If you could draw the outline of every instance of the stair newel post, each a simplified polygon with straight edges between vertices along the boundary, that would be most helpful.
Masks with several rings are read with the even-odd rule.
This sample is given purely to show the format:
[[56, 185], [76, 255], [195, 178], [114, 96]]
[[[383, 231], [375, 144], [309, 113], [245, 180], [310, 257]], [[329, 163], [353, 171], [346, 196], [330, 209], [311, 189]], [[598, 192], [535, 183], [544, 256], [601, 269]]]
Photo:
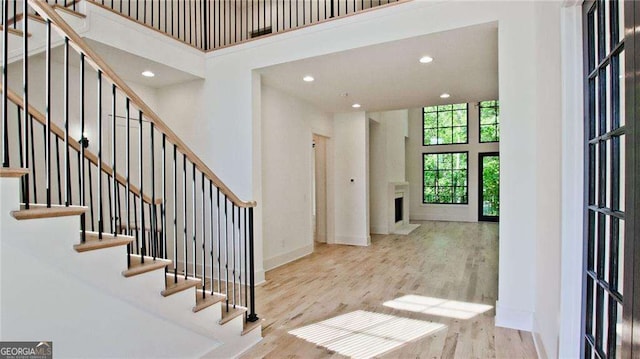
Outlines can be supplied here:
[[3, 45], [2, 68], [2, 87], [3, 91], [2, 98], [2, 124], [3, 142], [2, 146], [3, 156], [3, 167], [10, 167], [9, 154], [8, 118], [8, 95], [6, 90], [8, 87], [8, 71], [7, 67], [9, 63], [8, 60], [8, 28], [10, 27], [5, 25], [8, 24], [9, 1], [5, 0], [2, 3], [2, 25], [3, 23], [2, 31]]
[[192, 205], [192, 238], [193, 260], [193, 276], [195, 277], [197, 274], [197, 222], [196, 199], [196, 168], [195, 163], [192, 163], [192, 199], [191, 197]]
[[139, 232], [142, 244], [141, 257], [141, 263], [144, 264], [146, 252], [145, 225], [144, 203], [143, 200], [144, 186], [143, 147], [143, 113], [140, 109], [138, 112], [139, 136], [138, 151], [139, 161], [138, 159], [139, 174], [139, 196], [141, 224], [139, 226], [137, 222]]
[[[70, 206], [72, 203], [70, 158], [69, 151], [70, 151], [69, 144], [69, 38], [65, 36], [64, 43], [64, 110], [65, 142], [65, 206]], [[24, 17], [24, 22], [27, 22], [26, 13]]]
[[[24, 157], [24, 164], [20, 164], [25, 168], [29, 169], [29, 137], [30, 129], [33, 125], [32, 119], [29, 114], [28, 77], [28, 40], [29, 36], [23, 36], [23, 90], [24, 112], [24, 137], [22, 140], [24, 144], [23, 148], [25, 152]], [[23, 195], [23, 201], [25, 204], [25, 208], [28, 209], [30, 204], [29, 191], [29, 175], [22, 177]], [[23, 33], [28, 35], [28, 19], [25, 15], [25, 19], [23, 22]], [[28, 1], [24, 0], [23, 3], [23, 14], [27, 14], [29, 8]], [[3, 36], [4, 41], [3, 54], [6, 54], [8, 49], [8, 44], [7, 39]], [[6, 101], [8, 95], [3, 92], [3, 101]], [[3, 88], [8, 85], [3, 81]], [[3, 70], [5, 67], [3, 64]]]
[[228, 206], [228, 200], [226, 195], [224, 195], [225, 232], [225, 284], [226, 306], [226, 311], [229, 312], [229, 268], [228, 264], [229, 260], [228, 256], [229, 252], [229, 229]]
[[150, 155], [151, 167], [151, 172], [150, 176], [151, 182], [151, 198], [152, 200], [150, 206], [151, 212], [150, 225], [151, 231], [151, 235], [153, 239], [153, 260], [155, 261], [157, 257], [158, 242], [157, 235], [157, 224], [156, 222], [157, 218], [155, 198], [155, 152], [154, 129], [154, 123], [150, 121], [150, 147], [151, 151]]
[[247, 316], [247, 321], [252, 322], [256, 322], [259, 318], [255, 311], [255, 267], [254, 244], [254, 239], [253, 212], [254, 208], [252, 206], [249, 210], [249, 281], [250, 299], [250, 303], [249, 307], [250, 313], [248, 317]]
[[[113, 185], [112, 192], [112, 196], [115, 201], [117, 197], [117, 183], [116, 179], [117, 171], [117, 157], [116, 153], [117, 149], [117, 138], [116, 131], [117, 111], [116, 107], [117, 99], [117, 89], [115, 84], [112, 84], [111, 113], [112, 120], [111, 123], [111, 149], [112, 177]], [[117, 212], [115, 208], [115, 202], [112, 210], [110, 209], [111, 220], [112, 230], [114, 237], [117, 237], [118, 229], [118, 219]]]
[[[131, 132], [130, 120], [131, 122], [130, 113], [130, 100], [128, 96], [125, 101], [125, 122], [126, 120], [125, 129], [126, 133], [125, 154], [126, 180], [126, 214], [127, 216], [125, 226], [127, 235], [131, 235], [131, 230], [130, 226], [131, 218], [131, 209], [130, 205], [131, 197], [131, 152], [131, 142], [130, 138]], [[130, 267], [131, 261], [131, 242], [127, 246], [127, 259], [128, 267]]]
[[[51, 133], [50, 127], [51, 129], [51, 21], [47, 19], [46, 26], [46, 51], [45, 55], [46, 59], [45, 72], [46, 72], [45, 79], [46, 77], [45, 92], [45, 109], [46, 122], [45, 137], [46, 179], [46, 204], [49, 209], [51, 206]], [[5, 157], [7, 167], [9, 163], [8, 152], [8, 147]]]
[[[85, 120], [84, 97], [84, 88], [85, 84], [84, 79], [85, 57], [84, 53], [80, 53], [79, 76], [80, 80], [79, 89], [79, 100], [80, 106], [79, 110], [81, 131], [79, 158], [80, 171], [79, 175], [80, 183], [80, 188], [79, 193], [81, 206], [86, 206], [85, 185], [85, 148], [89, 145], [85, 136]], [[81, 216], [81, 242], [84, 243], [86, 239], [86, 215], [84, 212]]]
[[102, 161], [102, 145], [103, 141], [102, 116], [102, 71], [98, 69], [97, 86], [97, 117], [98, 139], [98, 162], [97, 166], [98, 176], [98, 240], [102, 240], [102, 234], [104, 230], [104, 211], [102, 198], [103, 196], [103, 184], [101, 167]]

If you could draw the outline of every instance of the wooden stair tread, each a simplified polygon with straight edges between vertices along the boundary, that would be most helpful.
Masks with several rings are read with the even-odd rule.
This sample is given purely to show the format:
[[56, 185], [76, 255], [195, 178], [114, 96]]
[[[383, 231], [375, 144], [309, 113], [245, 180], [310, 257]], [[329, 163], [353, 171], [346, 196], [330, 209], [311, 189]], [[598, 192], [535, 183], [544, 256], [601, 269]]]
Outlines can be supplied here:
[[145, 260], [144, 265], [141, 261], [142, 257], [143, 256], [132, 254], [130, 256], [130, 268], [122, 272], [123, 277], [129, 277], [141, 274], [155, 270], [163, 268], [171, 264], [173, 262], [170, 260], [157, 258], [154, 262], [153, 257], [145, 256], [144, 259]]
[[44, 205], [35, 204], [31, 204], [29, 209], [21, 209], [16, 211], [12, 211], [11, 214], [16, 220], [22, 220], [48, 218], [71, 216], [81, 215], [87, 211], [89, 207], [79, 206], [66, 206], [52, 205], [52, 207], [48, 208]]
[[85, 241], [86, 242], [74, 245], [74, 249], [78, 252], [82, 252], [112, 247], [126, 245], [134, 241], [135, 239], [134, 237], [123, 235], [114, 236], [113, 234], [107, 233], [102, 233], [102, 240], [99, 240], [99, 236], [98, 232], [85, 231]]
[[198, 289], [196, 292], [196, 304], [192, 309], [194, 313], [202, 310], [208, 307], [224, 300], [227, 296], [220, 294], [216, 293], [212, 294], [209, 292], [205, 291], [205, 296], [203, 299], [202, 293], [202, 289]]
[[[239, 316], [244, 314], [247, 311], [245, 307], [236, 306], [236, 308], [233, 308], [233, 305], [229, 304], [227, 308], [226, 304], [224, 304], [222, 310], [222, 317], [219, 322], [220, 325], [223, 325], [235, 318]], [[228, 312], [227, 310], [228, 307]]]
[[[161, 292], [162, 296], [166, 297], [179, 292], [201, 284], [201, 280], [196, 278], [190, 277], [185, 278], [184, 276], [178, 275], [176, 276], [172, 273], [166, 273], [165, 280], [166, 289]], [[177, 276], [177, 282], [174, 280]]]
[[19, 178], [29, 173], [29, 170], [25, 168], [0, 167], [0, 178]]
[[86, 18], [86, 15], [83, 14], [68, 8], [62, 5], [58, 4], [54, 5], [53, 4], [53, 8], [77, 17], [82, 18]]
[[[8, 30], [9, 33], [23, 38], [24, 34], [22, 30], [11, 28], [13, 27], [9, 27]], [[0, 25], [0, 31], [3, 31], [3, 25]], [[31, 37], [31, 34], [28, 34], [29, 37]]]
[[253, 322], [245, 321], [243, 331], [241, 335], [243, 335], [243, 336], [254, 330], [258, 328], [261, 328], [263, 319], [260, 319]]

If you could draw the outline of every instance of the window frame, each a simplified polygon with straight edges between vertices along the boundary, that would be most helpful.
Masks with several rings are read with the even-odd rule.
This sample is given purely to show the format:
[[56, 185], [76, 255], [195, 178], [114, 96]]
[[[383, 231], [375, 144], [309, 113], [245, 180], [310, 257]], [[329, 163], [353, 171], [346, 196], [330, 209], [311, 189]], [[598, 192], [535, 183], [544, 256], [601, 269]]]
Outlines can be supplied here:
[[[469, 205], [469, 151], [468, 150], [464, 151], [455, 151], [433, 152], [423, 152], [422, 155], [422, 205]], [[466, 189], [466, 201], [459, 203], [452, 202], [448, 203], [432, 202], [426, 202], [425, 193], [426, 185], [425, 187], [424, 175], [426, 170], [425, 167], [425, 155], [444, 155], [447, 154], [466, 154], [466, 163], [465, 174], [466, 186], [464, 186]], [[453, 169], [452, 167], [451, 171], [452, 171], [461, 169]], [[448, 187], [455, 188], [454, 186], [450, 186]], [[438, 163], [437, 158], [436, 159], [436, 163]], [[436, 173], [438, 170], [436, 168]]]
[[[459, 103], [455, 104], [448, 104], [428, 106], [422, 106], [422, 145], [426, 147], [427, 146], [441, 146], [460, 145], [469, 144], [469, 103], [464, 103], [465, 107], [466, 119], [465, 126], [453, 126], [455, 125], [448, 126], [438, 127], [438, 120], [436, 120], [436, 125], [435, 129], [437, 133], [440, 128], [450, 128], [452, 129], [458, 127], [466, 127], [466, 134], [467, 134], [465, 142], [447, 143], [438, 143], [432, 144], [426, 142], [425, 131], [426, 130], [424, 121], [425, 113], [426, 113], [425, 108], [428, 107], [434, 107], [443, 106], [452, 105], [450, 106], [458, 105], [462, 105], [463, 103]], [[456, 111], [452, 107], [451, 112]], [[436, 111], [436, 114], [440, 112], [441, 111]], [[428, 129], [434, 129], [433, 127]]]
[[[482, 141], [482, 129], [483, 125], [481, 121], [482, 107], [483, 109], [482, 102], [494, 101], [498, 102], [497, 106], [489, 106], [484, 108], [496, 108], [499, 112], [500, 108], [499, 100], [498, 99], [494, 100], [490, 100], [480, 101], [478, 103], [478, 143], [484, 144], [487, 143], [500, 143], [500, 135], [498, 134], [498, 141]], [[500, 127], [500, 116], [498, 111], [497, 120], [495, 124], [486, 124], [483, 126], [494, 126], [498, 128]]]

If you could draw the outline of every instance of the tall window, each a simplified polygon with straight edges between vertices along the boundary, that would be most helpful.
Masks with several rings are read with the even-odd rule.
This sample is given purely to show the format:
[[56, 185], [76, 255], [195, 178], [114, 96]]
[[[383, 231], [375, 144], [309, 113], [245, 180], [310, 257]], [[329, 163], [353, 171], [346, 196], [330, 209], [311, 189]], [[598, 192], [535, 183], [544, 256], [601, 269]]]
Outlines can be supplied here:
[[468, 165], [468, 152], [452, 152], [450, 153], [427, 153], [423, 154], [424, 183], [423, 186], [423, 203], [428, 204], [468, 204], [468, 175], [467, 171]]
[[468, 118], [467, 103], [463, 104], [454, 104], [423, 107], [423, 122], [424, 126], [423, 141], [423, 146], [450, 144], [463, 144], [468, 143]]
[[499, 124], [499, 101], [482, 101], [479, 106], [480, 126], [480, 143], [489, 142], [498, 142], [500, 137]]

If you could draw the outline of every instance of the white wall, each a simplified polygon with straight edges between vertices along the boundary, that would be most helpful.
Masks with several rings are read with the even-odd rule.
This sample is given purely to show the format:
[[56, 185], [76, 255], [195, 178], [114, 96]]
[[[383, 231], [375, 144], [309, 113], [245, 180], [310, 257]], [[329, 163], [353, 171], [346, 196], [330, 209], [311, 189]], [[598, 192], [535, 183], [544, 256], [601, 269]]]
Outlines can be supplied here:
[[314, 133], [329, 137], [333, 136], [333, 119], [327, 114], [322, 112], [305, 102], [271, 87], [262, 85], [262, 114], [264, 121], [262, 127], [262, 207], [263, 211], [262, 223], [264, 236], [263, 249], [265, 271], [313, 252], [313, 229], [312, 224], [313, 200], [313, 153], [312, 142]]
[[389, 213], [388, 194], [389, 182], [405, 182], [405, 136], [408, 118], [408, 110], [396, 110], [367, 114], [370, 120], [370, 187], [371, 233], [389, 234]]
[[342, 113], [334, 115], [334, 151], [335, 175], [334, 179], [335, 193], [335, 243], [344, 244], [366, 246], [370, 244], [369, 215], [369, 127], [369, 120], [364, 112], [354, 112], [352, 113]]
[[[474, 222], [478, 221], [479, 183], [478, 185], [479, 170], [478, 153], [485, 152], [498, 152], [500, 145], [496, 143], [479, 143], [479, 112], [478, 103], [468, 103], [468, 144], [450, 145], [439, 145], [423, 146], [423, 129], [422, 108], [409, 109], [409, 136], [407, 148], [407, 174], [410, 185], [411, 204], [410, 215], [412, 220], [428, 220], [451, 221]], [[464, 205], [452, 204], [423, 204], [423, 168], [422, 157], [423, 153], [442, 152], [455, 152], [457, 151], [468, 151], [468, 204]]]
[[[548, 53], [555, 54], [560, 53], [560, 2], [538, 2], [535, 9], [537, 17], [548, 19], [546, 24], [536, 24], [537, 61], [540, 65], [537, 69], [536, 76], [542, 81], [537, 83], [537, 91], [536, 103], [539, 113], [536, 124], [537, 138], [536, 168], [537, 204], [537, 235], [536, 252], [540, 254], [536, 259], [536, 293], [535, 302], [534, 333], [541, 357], [549, 356], [554, 357], [558, 354], [558, 341], [560, 322], [560, 290], [561, 256], [561, 195], [561, 140], [562, 132], [557, 129], [562, 117], [562, 94], [560, 86], [547, 86], [544, 81], [558, 81], [561, 77], [561, 56], [547, 56]], [[553, 132], [548, 130], [554, 128]]]

